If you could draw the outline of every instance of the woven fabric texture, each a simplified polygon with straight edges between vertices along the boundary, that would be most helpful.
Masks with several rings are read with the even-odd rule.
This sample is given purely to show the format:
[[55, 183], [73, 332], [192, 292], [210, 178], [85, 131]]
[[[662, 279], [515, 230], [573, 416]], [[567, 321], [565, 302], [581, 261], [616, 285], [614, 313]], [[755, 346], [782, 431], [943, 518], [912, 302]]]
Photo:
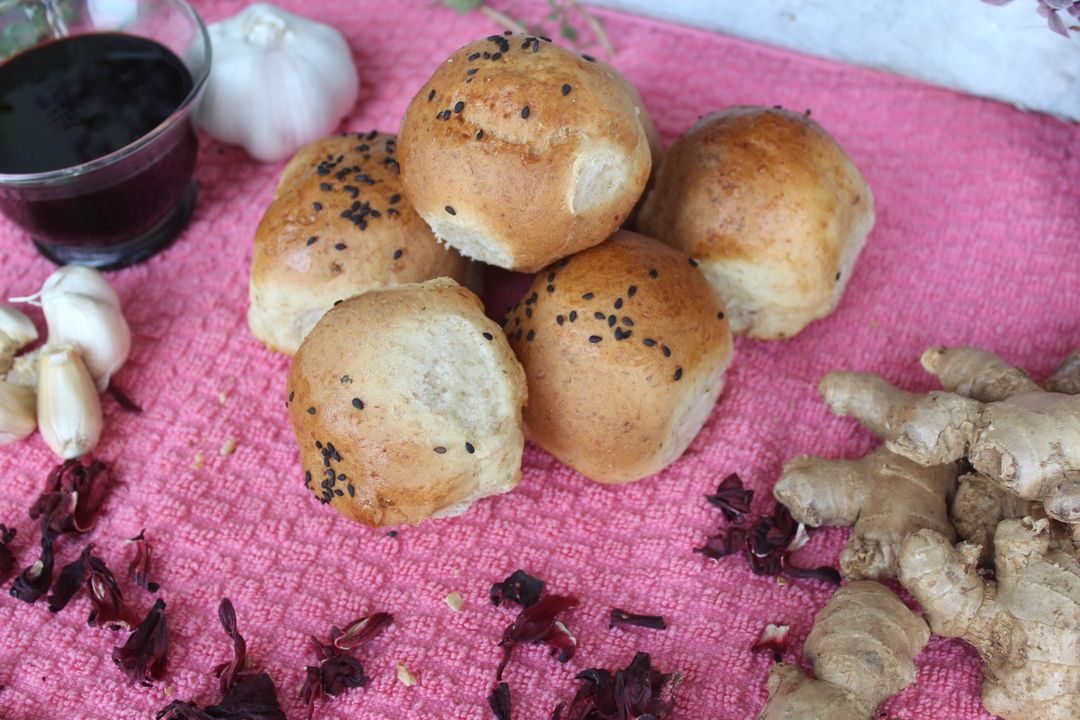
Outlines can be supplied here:
[[[1080, 212], [1073, 181], [1080, 176], [1080, 127], [885, 74], [838, 65], [710, 34], [612, 13], [599, 14], [619, 51], [614, 63], [638, 86], [667, 144], [708, 111], [739, 103], [807, 109], [840, 141], [866, 176], [876, 195], [877, 221], [839, 310], [789, 341], [770, 343], [739, 340], [721, 401], [685, 456], [659, 476], [621, 488], [594, 485], [535, 448], [526, 448], [523, 481], [512, 494], [479, 502], [463, 516], [400, 529], [396, 537], [346, 522], [305, 491], [283, 401], [288, 359], [267, 351], [248, 334], [245, 320], [251, 240], [282, 166], [256, 164], [238, 150], [203, 138], [197, 172], [199, 203], [190, 226], [173, 247], [145, 264], [112, 275], [134, 332], [134, 353], [117, 382], [146, 409], [137, 417], [104, 400], [107, 430], [97, 454], [113, 465], [118, 479], [94, 534], [60, 546], [59, 568], [89, 539], [120, 575], [133, 551], [122, 542], [144, 527], [156, 550], [153, 573], [168, 604], [171, 643], [167, 679], [151, 688], [131, 687], [109, 658], [123, 635], [87, 628], [88, 601], [83, 595], [58, 615], [0, 594], [0, 717], [9, 720], [146, 718], [173, 698], [217, 701], [217, 683], [208, 670], [232, 652], [215, 614], [220, 597], [231, 597], [252, 658], [273, 675], [289, 718], [304, 717], [297, 695], [306, 663], [314, 660], [306, 637], [375, 609], [394, 613], [394, 626], [359, 653], [372, 682], [316, 709], [318, 718], [488, 718], [485, 702], [501, 654], [495, 644], [515, 613], [487, 601], [489, 586], [519, 566], [546, 579], [553, 592], [576, 594], [582, 603], [568, 618], [580, 646], [573, 661], [559, 666], [541, 646], [518, 649], [507, 671], [517, 720], [540, 720], [577, 689], [572, 676], [588, 666], [622, 667], [641, 649], [662, 669], [684, 672], [676, 719], [747, 720], [763, 707], [771, 658], [749, 652], [761, 628], [769, 621], [793, 626], [792, 662], [802, 662], [801, 644], [833, 588], [809, 579], [786, 585], [752, 574], [740, 558], [710, 561], [692, 552], [721, 522], [702, 497], [734, 470], [756, 491], [755, 509], [771, 508], [771, 488], [785, 460], [798, 453], [857, 458], [876, 443], [852, 421], [831, 416], [814, 389], [822, 374], [837, 368], [875, 371], [911, 390], [933, 387], [917, 363], [923, 348], [938, 343], [982, 345], [1043, 378], [1080, 339]], [[409, 100], [444, 57], [470, 40], [502, 30], [481, 14], [460, 15], [430, 1], [282, 0], [282, 6], [332, 24], [347, 36], [362, 76], [362, 97], [343, 128], [395, 130]], [[989, 718], [979, 703], [980, 665], [976, 653], [962, 642], [934, 639], [919, 658], [918, 682], [887, 704], [883, 717], [912, 720]], [[36, 529], [26, 514], [54, 460], [40, 438], [0, 449], [0, 521], [19, 528], [13, 547], [23, 567], [37, 558]], [[54, 268], [35, 253], [24, 233], [0, 220], [0, 291], [5, 297], [33, 292]], [[803, 566], [834, 562], [849, 532], [837, 529], [818, 532], [796, 558]], [[668, 631], [606, 628], [611, 607], [666, 616]], [[239, 12], [240, 0], [196, 0], [207, 22]], [[539, 19], [547, 3], [519, 0], [494, 6]], [[124, 580], [127, 599], [141, 615], [153, 598]], [[406, 688], [395, 677], [395, 661], [404, 662], [420, 683]], [[466, 606], [455, 614], [442, 600], [451, 591], [461, 592]], [[219, 452], [229, 438], [237, 443], [233, 455]]]

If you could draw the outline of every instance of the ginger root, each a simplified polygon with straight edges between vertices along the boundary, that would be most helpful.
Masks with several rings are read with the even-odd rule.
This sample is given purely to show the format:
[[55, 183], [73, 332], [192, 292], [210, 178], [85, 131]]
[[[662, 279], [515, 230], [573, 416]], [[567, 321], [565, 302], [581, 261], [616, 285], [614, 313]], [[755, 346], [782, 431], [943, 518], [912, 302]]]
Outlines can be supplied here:
[[931, 530], [921, 530], [907, 537], [900, 556], [900, 580], [922, 605], [935, 635], [961, 638], [974, 645], [984, 659], [983, 703], [988, 712], [1009, 720], [1074, 720], [1080, 716], [1080, 570], [1069, 538], [1052, 534], [1050, 520], [1002, 520], [995, 532], [996, 582], [982, 579], [976, 569], [979, 547], [965, 542], [954, 548], [945, 536]]
[[888, 449], [924, 466], [950, 463], [966, 457], [974, 469], [1008, 492], [1023, 499], [1042, 501], [1049, 516], [1065, 522], [1080, 523], [1080, 395], [1042, 391], [1021, 371], [1011, 367], [990, 353], [972, 348], [933, 348], [922, 355], [923, 367], [940, 378], [947, 391], [919, 395], [900, 390], [874, 374], [843, 372], [831, 373], [822, 380], [820, 390], [835, 414], [851, 415], [885, 439]]
[[950, 518], [958, 538], [981, 548], [980, 561], [985, 565], [991, 565], [994, 555], [994, 536], [1000, 520], [1043, 516], [1042, 506], [1034, 501], [1024, 500], [1008, 493], [989, 479], [977, 473], [966, 473], [959, 478], [950, 509]]
[[951, 538], [956, 536], [949, 520], [946, 498], [953, 488], [958, 474], [955, 464], [924, 467], [882, 448], [860, 460], [832, 460], [809, 456], [798, 457], [788, 462], [774, 489], [776, 499], [787, 507], [795, 519], [812, 527], [827, 525], [854, 526], [852, 537], [840, 556], [841, 569], [846, 578], [871, 579], [897, 576], [897, 560], [902, 542], [910, 532], [924, 528], [933, 529]]
[[904, 605], [894, 593], [874, 581], [856, 581], [838, 590], [817, 616], [804, 648], [805, 655], [812, 663], [817, 679], [812, 679], [796, 666], [781, 663], [773, 667], [768, 684], [770, 698], [758, 720], [871, 720], [880, 704], [914, 681], [917, 673], [914, 659], [929, 640], [929, 629], [923, 620]]

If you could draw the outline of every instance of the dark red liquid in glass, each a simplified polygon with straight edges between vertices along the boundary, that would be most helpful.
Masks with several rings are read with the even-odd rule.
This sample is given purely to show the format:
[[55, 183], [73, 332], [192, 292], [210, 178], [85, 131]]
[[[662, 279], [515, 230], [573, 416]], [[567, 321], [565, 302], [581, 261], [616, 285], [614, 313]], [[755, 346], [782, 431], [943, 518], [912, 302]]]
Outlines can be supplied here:
[[0, 192], [0, 209], [29, 232], [42, 246], [116, 247], [160, 226], [180, 203], [193, 201], [192, 177], [197, 147], [196, 134], [188, 121], [161, 128], [163, 122], [178, 109], [193, 88], [192, 76], [178, 57], [166, 47], [146, 38], [114, 32], [66, 37], [37, 46], [0, 65], [0, 175], [23, 175], [63, 169], [104, 158], [155, 131], [157, 137], [114, 163], [85, 174], [42, 183], [6, 185]]

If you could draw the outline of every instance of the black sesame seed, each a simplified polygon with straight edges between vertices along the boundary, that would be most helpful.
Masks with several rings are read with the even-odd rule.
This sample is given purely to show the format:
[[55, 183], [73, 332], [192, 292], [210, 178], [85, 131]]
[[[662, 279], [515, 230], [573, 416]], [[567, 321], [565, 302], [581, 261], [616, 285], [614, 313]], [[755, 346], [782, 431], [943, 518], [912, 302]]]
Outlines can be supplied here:
[[335, 245], [335, 249], [339, 251], [345, 250], [348, 246], [344, 243], [338, 243], [336, 244]]
[[544, 36], [539, 36], [540, 40], [550, 43], [552, 42], [551, 38]]
[[387, 209], [387, 214], [388, 216], [397, 215], [399, 214], [398, 210], [392, 207]]
[[569, 318], [570, 322], [575, 322], [577, 318], [577, 314], [578, 315], [576, 311], [571, 311], [569, 314]]
[[478, 52], [474, 52], [467, 57], [468, 61], [474, 61], [480, 57], [480, 53]]
[[307, 246], [311, 246], [313, 244], [318, 240], [318, 236], [312, 236], [307, 239], [306, 245], [307, 243]]
[[485, 51], [481, 54], [484, 59], [491, 59], [491, 55], [489, 52]]
[[556, 316], [556, 323], [559, 325], [563, 325], [565, 321], [564, 315], [560, 314]]
[[515, 317], [514, 320], [515, 327], [516, 327], [520, 326], [521, 318], [519, 317]]
[[649, 270], [649, 274], [650, 278], [656, 278], [658, 275], [657, 269], [653, 268]]
[[334, 495], [337, 496], [343, 496], [344, 492], [340, 489], [335, 489], [334, 491]]
[[482, 130], [478, 130], [475, 136], [475, 139], [478, 140], [482, 139], [484, 135], [484, 131], [481, 129]]
[[583, 54], [582, 57], [585, 60], [590, 63], [595, 61], [594, 57], [590, 55]]
[[398, 194], [393, 194], [389, 199], [389, 203], [392, 205], [398, 203], [402, 197]]
[[835, 276], [835, 280], [838, 281], [840, 280], [841, 276], [841, 272], [838, 271]]
[[321, 450], [322, 448], [323, 450], [323, 444], [320, 442], [322, 441], [316, 441], [315, 444], [316, 448]]
[[347, 487], [349, 496], [351, 497], [355, 497], [355, 488], [353, 485], [349, 484]]
[[565, 83], [562, 87], [562, 96], [566, 96], [570, 93], [572, 89], [571, 85]]
[[317, 411], [315, 407], [309, 407], [307, 410], [308, 414], [313, 415], [315, 415]]
[[555, 286], [549, 283], [546, 287], [546, 291], [549, 293], [553, 293], [555, 290]]
[[288, 398], [289, 402], [292, 402], [294, 398], [295, 394], [295, 392], [290, 392]]
[[614, 308], [617, 310], [622, 308], [623, 304], [623, 302], [622, 298], [617, 298], [614, 304]]
[[592, 343], [597, 343], [601, 342], [602, 338], [601, 337], [596, 335], [593, 335], [589, 337], [589, 342]]
[[503, 32], [504, 37], [505, 36], [510, 36], [514, 33], [510, 30], [507, 30]]
[[453, 216], [457, 214], [456, 213], [455, 209], [451, 206], [447, 205], [444, 209], [449, 214]]
[[722, 311], [721, 311], [717, 313], [717, 319], [721, 319], [720, 320], [724, 319], [725, 315], [726, 314]]
[[671, 355], [671, 350], [665, 345], [666, 346], [662, 346], [662, 352], [665, 357], [670, 357]]
[[444, 447], [440, 446], [434, 448], [434, 452], [437, 454], [445, 454], [448, 450]]
[[614, 333], [614, 337], [617, 341], [621, 341], [623, 338], [623, 334], [621, 328], [616, 328]]
[[527, 307], [529, 308], [526, 308], [525, 313], [527, 318], [532, 318], [533, 312], [531, 307]]
[[534, 303], [538, 300], [538, 295], [536, 292], [532, 292], [529, 297], [525, 300], [526, 305]]
[[674, 380], [678, 382], [681, 378], [683, 374], [683, 370], [680, 366], [679, 368], [677, 368], [674, 374]]
[[463, 101], [459, 101], [455, 104], [453, 109], [455, 113], [461, 113], [464, 108], [465, 104]]
[[617, 320], [615, 315], [612, 315], [607, 318], [609, 328], [615, 325]]
[[367, 141], [373, 140], [377, 137], [378, 133], [378, 131], [377, 130], [373, 130], [369, 132], [365, 138]]
[[594, 294], [590, 292], [583, 295], [582, 294], [582, 299], [586, 300], [590, 300], [594, 298]]
[[353, 407], [359, 410], [364, 409], [364, 405], [363, 401], [358, 398], [353, 398], [352, 403]]
[[594, 313], [594, 318], [599, 320], [603, 320], [606, 318], [606, 314], [598, 311]]
[[628, 296], [632, 297], [636, 294], [637, 290], [636, 286], [632, 285], [628, 287]]
[[315, 211], [321, 211], [323, 208], [322, 204], [319, 202], [313, 202], [313, 207]]
[[434, 98], [436, 94], [436, 90], [432, 89], [429, 93], [428, 97], [428, 101], [431, 102]]
[[521, 116], [524, 120], [528, 118], [530, 114], [530, 110], [529, 106], [524, 106], [521, 112]]
[[698, 261], [692, 258], [688, 259], [690, 265], [694, 267], [698, 267]]
[[535, 333], [534, 331], [530, 329], [526, 336], [526, 340], [528, 341], [532, 341], [535, 337]]
[[321, 191], [327, 191], [331, 190], [331, 186], [329, 183], [323, 182], [319, 185]]
[[403, 249], [398, 248], [400, 249], [395, 250], [393, 257], [394, 260], [397, 260], [401, 258], [403, 254]]
[[621, 321], [623, 325], [628, 326], [633, 326], [634, 324], [633, 320], [629, 317], [623, 317]]
[[467, 71], [467, 75], [471, 76], [475, 74], [478, 70], [478, 68], [472, 68]]
[[305, 481], [304, 479], [305, 484], [309, 484], [310, 483], [312, 479], [312, 475], [310, 471], [306, 471], [305, 474]]
[[475, 451], [475, 447], [470, 442], [466, 442], [465, 444], [465, 448], [466, 450], [469, 454], [473, 454]]
[[547, 277], [547, 281], [548, 283], [552, 283], [556, 277], [556, 273], [554, 272], [550, 272]]
[[493, 336], [491, 333], [485, 332], [481, 334], [485, 339], [489, 341], [493, 340]]
[[499, 59], [503, 56], [501, 52], [494, 52], [490, 57], [490, 59], [494, 61]]

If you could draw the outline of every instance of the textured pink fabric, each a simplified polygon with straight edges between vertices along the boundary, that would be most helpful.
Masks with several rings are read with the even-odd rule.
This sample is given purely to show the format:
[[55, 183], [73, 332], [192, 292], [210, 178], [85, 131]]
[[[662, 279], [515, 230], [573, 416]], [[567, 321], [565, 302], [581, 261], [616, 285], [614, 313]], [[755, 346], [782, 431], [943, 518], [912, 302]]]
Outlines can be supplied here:
[[[808, 109], [847, 149], [874, 188], [879, 217], [839, 311], [791, 340], [772, 344], [740, 340], [722, 400], [687, 455], [660, 476], [624, 488], [594, 485], [534, 448], [526, 450], [523, 482], [515, 493], [479, 503], [462, 517], [403, 529], [396, 538], [346, 522], [304, 490], [282, 400], [288, 360], [265, 350], [248, 334], [245, 321], [250, 240], [282, 165], [257, 165], [237, 150], [204, 140], [198, 169], [199, 205], [190, 227], [172, 249], [142, 266], [113, 275], [135, 334], [133, 358], [117, 379], [146, 409], [136, 417], [105, 401], [108, 430], [98, 455], [114, 464], [120, 480], [91, 539], [119, 573], [131, 556], [121, 541], [145, 527], [157, 553], [153, 574], [168, 601], [171, 639], [168, 680], [149, 689], [129, 687], [108, 657], [121, 635], [86, 628], [84, 596], [58, 616], [0, 595], [0, 714], [5, 720], [148, 717], [171, 698], [216, 701], [216, 683], [207, 670], [231, 652], [214, 613], [222, 594], [233, 599], [251, 656], [274, 676], [290, 718], [303, 717], [296, 694], [309, 653], [306, 636], [376, 608], [395, 613], [395, 626], [360, 653], [373, 683], [319, 709], [322, 718], [481, 718], [499, 656], [496, 641], [513, 614], [486, 601], [489, 584], [520, 566], [549, 580], [550, 589], [582, 598], [569, 622], [580, 642], [578, 657], [562, 667], [538, 647], [516, 651], [508, 672], [519, 720], [547, 719], [555, 702], [573, 695], [573, 674], [588, 666], [623, 666], [637, 650], [650, 651], [660, 669], [685, 671], [677, 719], [746, 720], [761, 710], [771, 659], [748, 652], [765, 622], [788, 623], [795, 629], [793, 660], [832, 588], [808, 580], [785, 586], [752, 575], [739, 559], [711, 562], [691, 552], [720, 521], [702, 499], [728, 471], [738, 471], [758, 493], [757, 509], [771, 505], [769, 490], [786, 458], [798, 453], [857, 457], [875, 444], [854, 422], [830, 416], [814, 387], [830, 368], [872, 369], [913, 390], [932, 387], [916, 358], [931, 343], [970, 343], [989, 348], [1043, 377], [1080, 338], [1080, 206], [1073, 186], [1080, 175], [1080, 128], [873, 71], [849, 68], [682, 28], [606, 13], [603, 19], [620, 52], [615, 64], [639, 87], [667, 143], [705, 112], [740, 102]], [[352, 44], [363, 79], [363, 97], [346, 128], [394, 130], [412, 94], [443, 58], [465, 42], [498, 30], [481, 15], [460, 16], [430, 2], [286, 1], [281, 4], [338, 26]], [[987, 718], [978, 700], [980, 672], [976, 653], [960, 642], [934, 639], [920, 658], [918, 683], [888, 704], [886, 716], [910, 720]], [[54, 460], [39, 438], [0, 450], [0, 521], [16, 525], [20, 566], [36, 558], [36, 532], [25, 514]], [[15, 227], [0, 221], [0, 290], [4, 297], [33, 291], [52, 270]], [[606, 629], [606, 613], [613, 606], [667, 616], [670, 630]], [[834, 562], [848, 531], [828, 530], [815, 535], [798, 559], [807, 565]], [[197, 6], [211, 22], [242, 9], [242, 1], [202, 2]], [[396, 659], [414, 671], [420, 684], [408, 689], [395, 679]], [[152, 598], [124, 581], [129, 601], [144, 613]], [[442, 600], [458, 590], [467, 604], [455, 615]], [[517, 1], [515, 11], [542, 15], [546, 4]], [[58, 563], [75, 557], [77, 546], [65, 542]], [[218, 448], [235, 437], [236, 453], [224, 458]]]

